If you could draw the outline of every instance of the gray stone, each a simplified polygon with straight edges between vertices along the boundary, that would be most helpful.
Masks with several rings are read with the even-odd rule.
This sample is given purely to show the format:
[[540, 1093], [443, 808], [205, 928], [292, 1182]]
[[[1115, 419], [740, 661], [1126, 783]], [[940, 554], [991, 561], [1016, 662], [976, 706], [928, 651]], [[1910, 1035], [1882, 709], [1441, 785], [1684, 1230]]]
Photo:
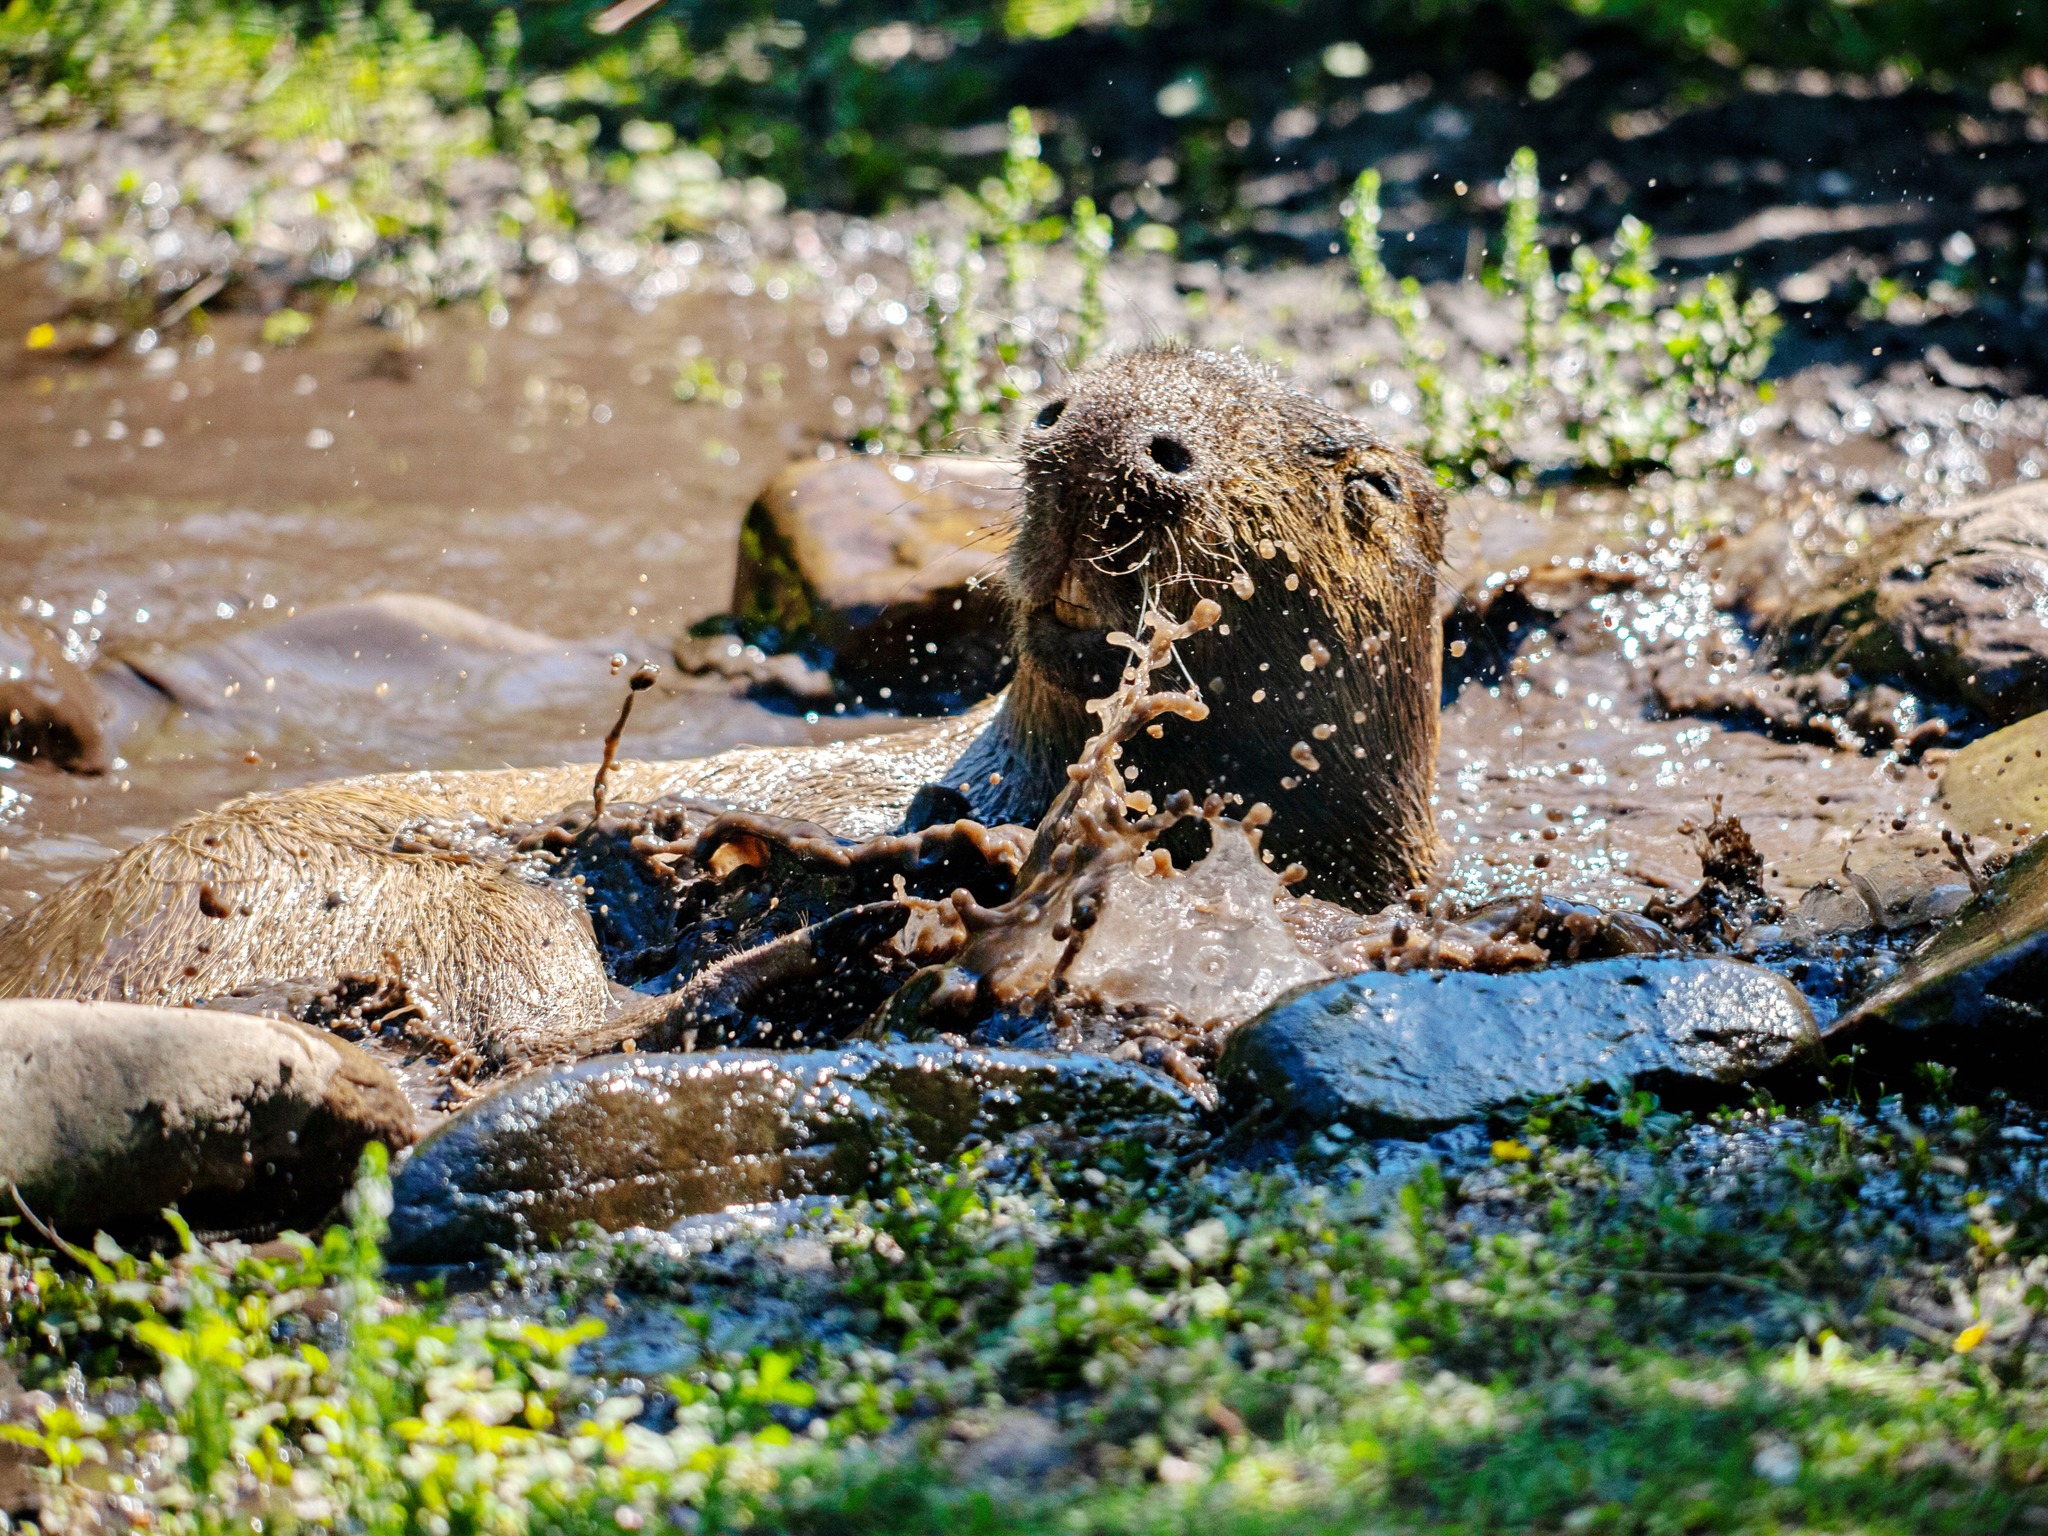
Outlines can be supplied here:
[[1006, 461], [958, 456], [860, 456], [796, 463], [775, 477], [750, 510], [743, 524], [732, 612], [747, 630], [786, 648], [800, 644], [828, 655], [841, 687], [866, 699], [905, 708], [972, 703], [1007, 681], [1008, 614], [994, 582], [1008, 545], [1019, 484], [1018, 466]]
[[1069, 1469], [1076, 1459], [1057, 1422], [1047, 1414], [1020, 1408], [971, 1410], [955, 1416], [949, 1430], [964, 1442], [952, 1457], [954, 1474], [964, 1483], [1035, 1483]]
[[2048, 485], [2028, 483], [1954, 507], [1908, 520], [1884, 532], [1823, 585], [1787, 605], [1772, 623], [1771, 645], [1777, 659], [1788, 668], [1814, 671], [1844, 663], [1867, 680], [1889, 679], [1938, 701], [1965, 704], [1994, 724], [2010, 723], [2048, 707]]
[[1033, 1126], [1056, 1125], [1096, 1134], [1121, 1122], [1191, 1113], [1191, 1100], [1171, 1082], [1142, 1068], [1097, 1057], [900, 1045], [780, 1054], [745, 1052], [613, 1055], [510, 1085], [467, 1109], [422, 1143], [395, 1181], [390, 1256], [403, 1263], [451, 1262], [478, 1256], [490, 1245], [506, 1247], [566, 1237], [582, 1221], [610, 1230], [655, 1225], [733, 1205], [863, 1189], [895, 1149], [933, 1160], [949, 1157], [973, 1134], [996, 1139]]
[[0, 1192], [11, 1183], [38, 1219], [78, 1233], [150, 1226], [172, 1204], [200, 1231], [249, 1232], [317, 1221], [333, 1209], [351, 1182], [361, 1149], [374, 1139], [398, 1150], [412, 1142], [413, 1110], [384, 1068], [355, 1047], [294, 1024], [246, 1015], [101, 1002], [0, 1000]]
[[1563, 1092], [1589, 1080], [1719, 1089], [1783, 1065], [1818, 1042], [1812, 1015], [1796, 989], [1769, 970], [1729, 960], [1617, 959], [1503, 975], [1445, 972], [1368, 973], [1293, 993], [1272, 1005], [1233, 1036], [1217, 1069], [1225, 1106], [1310, 1129], [1340, 1121], [1367, 1135], [1412, 1135], [1459, 1123], [1528, 1096]]

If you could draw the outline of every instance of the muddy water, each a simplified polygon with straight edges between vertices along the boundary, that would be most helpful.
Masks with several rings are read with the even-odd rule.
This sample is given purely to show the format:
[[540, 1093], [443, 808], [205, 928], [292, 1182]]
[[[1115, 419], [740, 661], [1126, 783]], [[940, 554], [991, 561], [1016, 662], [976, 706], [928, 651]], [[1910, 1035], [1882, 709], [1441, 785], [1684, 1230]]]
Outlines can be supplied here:
[[[434, 313], [409, 337], [333, 316], [294, 349], [262, 347], [254, 316], [222, 315], [204, 339], [66, 358], [11, 349], [1, 360], [0, 599], [40, 615], [82, 660], [140, 657], [247, 636], [318, 603], [393, 591], [436, 594], [563, 643], [508, 689], [409, 675], [268, 701], [179, 714], [133, 737], [106, 778], [69, 780], [24, 766], [0, 770], [0, 920], [91, 863], [199, 807], [251, 790], [402, 766], [488, 766], [592, 759], [618, 699], [607, 656], [666, 658], [672, 637], [727, 604], [741, 511], [780, 465], [844, 434], [875, 400], [860, 354], [878, 338], [824, 325], [814, 304], [717, 287], [638, 309], [600, 283], [542, 288], [498, 324], [472, 307]], [[1839, 544], [1866, 535], [1894, 503], [1936, 502], [2040, 468], [2040, 402], [1998, 402], [1907, 380], [1855, 381], [1837, 368], [1790, 379], [1759, 423], [1755, 474], [1700, 501], [1658, 490], [1519, 502], [1467, 497], [1450, 579], [1469, 586], [1541, 549], [1612, 553], [1632, 574], [1507, 634], [1445, 711], [1439, 810], [1454, 890], [1469, 899], [1534, 888], [1619, 904], [1691, 888], [1701, 870], [1690, 830], [1720, 804], [1756, 838], [1774, 892], [1789, 904], [1848, 865], [1885, 887], [1964, 891], [1940, 844], [1939, 752], [1911, 765], [1693, 719], [1659, 719], [1647, 685], [1650, 658], [1745, 644], [1716, 609], [1700, 557], [1714, 524], [1788, 506], [1806, 508]], [[1384, 415], [1385, 401], [1321, 276], [1278, 274], [1233, 304], [1176, 315], [1161, 269], [1130, 278], [1126, 317], [1218, 345], [1268, 342], [1337, 403]], [[767, 707], [721, 681], [674, 677], [637, 714], [629, 751], [662, 756], [837, 735], [878, 725]], [[744, 362], [748, 383], [716, 403], [678, 404], [671, 387], [681, 361]], [[21, 335], [52, 303], [35, 274], [0, 271], [0, 336]]]
[[[40, 617], [81, 661], [231, 639], [316, 604], [384, 592], [430, 593], [575, 644], [519, 690], [422, 698], [366, 679], [342, 694], [178, 718], [127, 745], [121, 768], [103, 779], [68, 779], [22, 767], [0, 772], [0, 920], [80, 869], [193, 809], [242, 792], [402, 765], [492, 766], [592, 759], [618, 700], [605, 659], [613, 649], [666, 661], [671, 638], [728, 603], [740, 516], [751, 494], [781, 465], [847, 427], [861, 338], [836, 337], [800, 304], [725, 292], [680, 294], [643, 313], [598, 283], [542, 289], [497, 327], [475, 307], [432, 313], [410, 338], [334, 316], [291, 350], [261, 346], [256, 317], [231, 314], [143, 355], [125, 346], [94, 357], [27, 352], [14, 341], [54, 308], [38, 275], [19, 266], [0, 273], [0, 426], [0, 602]], [[667, 756], [845, 732], [746, 701], [725, 683], [674, 681], [642, 704], [630, 749]], [[747, 362], [750, 382], [736, 402], [678, 404], [671, 389], [681, 361]]]
[[1444, 713], [1438, 818], [1451, 855], [1449, 884], [1469, 901], [1510, 890], [1541, 890], [1606, 904], [1633, 904], [1695, 887], [1702, 872], [1694, 833], [1720, 809], [1740, 819], [1764, 857], [1767, 888], [1789, 907], [1825, 879], [1846, 885], [1843, 863], [1886, 889], [1935, 885], [1959, 899], [1969, 886], [1941, 843], [1940, 750], [1915, 763], [1808, 742], [1787, 742], [1713, 719], [1661, 717], [1648, 684], [1652, 662], [1746, 652], [1748, 640], [1716, 604], [1706, 534], [1673, 530], [1654, 516], [1630, 533], [1625, 501], [1591, 497], [1546, 519], [1475, 496], [1462, 515], [1487, 536], [1463, 572], [1474, 585], [1562, 548], [1607, 569], [1604, 577], [1557, 601], [1582, 604], [1559, 616], [1525, 615], [1508, 635], [1472, 641], [1477, 672]]

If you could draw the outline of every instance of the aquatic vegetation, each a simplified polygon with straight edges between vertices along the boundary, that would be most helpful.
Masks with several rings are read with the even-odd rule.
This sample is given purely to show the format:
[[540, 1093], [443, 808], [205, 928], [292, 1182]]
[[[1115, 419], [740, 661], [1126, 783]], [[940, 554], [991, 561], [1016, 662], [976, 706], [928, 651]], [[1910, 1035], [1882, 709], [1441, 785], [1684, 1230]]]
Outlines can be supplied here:
[[1693, 473], [1732, 466], [1743, 454], [1740, 414], [1769, 393], [1759, 384], [1778, 325], [1771, 296], [1760, 290], [1743, 297], [1723, 273], [1677, 288], [1656, 277], [1652, 229], [1632, 216], [1622, 219], [1607, 260], [1585, 244], [1574, 249], [1567, 271], [1556, 273], [1540, 236], [1540, 189], [1535, 154], [1524, 147], [1506, 171], [1505, 225], [1498, 254], [1483, 270], [1484, 287], [1515, 314], [1515, 347], [1510, 354], [1479, 348], [1473, 366], [1460, 370], [1447, 364], [1448, 344], [1417, 281], [1393, 279], [1382, 260], [1380, 175], [1370, 168], [1358, 177], [1346, 216], [1351, 263], [1366, 309], [1394, 326], [1402, 365], [1419, 393], [1425, 455], [1451, 480], [1558, 467], [1586, 475], [1626, 478], [1681, 457]]

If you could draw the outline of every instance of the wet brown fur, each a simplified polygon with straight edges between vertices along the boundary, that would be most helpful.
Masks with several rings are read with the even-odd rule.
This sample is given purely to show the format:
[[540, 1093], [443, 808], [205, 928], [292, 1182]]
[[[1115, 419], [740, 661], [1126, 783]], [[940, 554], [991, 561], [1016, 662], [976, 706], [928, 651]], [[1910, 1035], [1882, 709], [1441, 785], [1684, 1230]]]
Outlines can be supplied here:
[[[1084, 702], [1111, 692], [1124, 654], [1106, 643], [1101, 628], [1135, 628], [1145, 601], [1183, 615], [1203, 596], [1223, 604], [1223, 625], [1181, 643], [1182, 685], [1191, 681], [1211, 708], [1210, 719], [1131, 742], [1126, 758], [1156, 797], [1179, 789], [1268, 801], [1276, 812], [1266, 843], [1281, 859], [1305, 863], [1317, 894], [1371, 909], [1426, 881], [1439, 856], [1431, 804], [1439, 735], [1440, 633], [1433, 594], [1442, 547], [1443, 495], [1427, 468], [1362, 425], [1239, 358], [1161, 348], [1112, 361], [1047, 400], [1021, 439], [1026, 498], [1009, 565], [1020, 670], [993, 729], [964, 758], [955, 777], [983, 815], [1026, 821], [1052, 799], [1093, 726]], [[1077, 631], [1058, 622], [1053, 602], [1069, 569], [1079, 573], [1100, 628]]]
[[[181, 1004], [280, 979], [396, 971], [441, 1009], [440, 1026], [463, 1045], [494, 1061], [518, 1060], [548, 1042], [593, 1027], [610, 1015], [615, 1003], [581, 907], [567, 893], [524, 882], [497, 865], [445, 853], [396, 851], [392, 843], [408, 825], [471, 814], [506, 822], [536, 819], [591, 795], [591, 768], [380, 775], [246, 797], [192, 818], [93, 869], [0, 930], [0, 996], [53, 996]], [[917, 786], [932, 780], [990, 718], [987, 705], [965, 716], [879, 737], [810, 748], [746, 748], [695, 761], [619, 763], [610, 783], [615, 802], [689, 794], [824, 820], [855, 836], [883, 831], [896, 822]]]

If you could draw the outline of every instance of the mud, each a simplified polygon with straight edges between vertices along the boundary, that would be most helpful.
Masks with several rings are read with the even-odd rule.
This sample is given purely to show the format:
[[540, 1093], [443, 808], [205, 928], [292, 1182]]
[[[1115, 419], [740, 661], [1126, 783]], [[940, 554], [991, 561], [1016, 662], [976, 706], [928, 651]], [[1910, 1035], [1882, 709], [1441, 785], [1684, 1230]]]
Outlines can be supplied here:
[[[827, 297], [782, 298], [736, 273], [639, 304], [598, 281], [540, 286], [499, 325], [464, 307], [431, 314], [408, 336], [327, 315], [297, 349], [261, 348], [254, 315], [221, 314], [204, 338], [179, 332], [149, 352], [0, 358], [0, 431], [22, 447], [0, 492], [0, 596], [108, 685], [120, 666], [184, 691], [140, 695], [154, 711], [98, 777], [64, 777], [25, 760], [0, 770], [0, 917], [189, 812], [240, 793], [377, 770], [593, 762], [617, 705], [610, 656], [670, 662], [686, 628], [729, 607], [740, 523], [752, 495], [792, 457], [832, 451], [881, 408], [875, 368], [891, 340], [887, 258], [840, 249]], [[1905, 515], [2048, 466], [2048, 408], [2038, 399], [1951, 387], [1917, 364], [1896, 362], [1875, 378], [1836, 364], [1788, 377], [1745, 429], [1755, 445], [1744, 474], [1713, 486], [1654, 479], [1629, 491], [1483, 487], [1454, 505], [1444, 584], [1453, 591], [1436, 818], [1450, 854], [1435, 894], [1467, 912], [1507, 900], [1563, 916], [1682, 899], [1702, 881], [1697, 831], [1720, 808], [1755, 842], [1762, 898], [1785, 911], [1745, 939], [1759, 953], [1805, 932], [1875, 931], [1812, 984], [1818, 1011], [1891, 970], [1896, 938], [1958, 907], [1969, 889], [1945, 840], [1941, 773], [1970, 731], [1904, 752], [1822, 731], [1783, 741], [1744, 717], [1672, 717], [1655, 681], [1689, 659], [1755, 654], [1739, 611], [1771, 583], [1797, 583]], [[1413, 403], [1399, 378], [1358, 361], [1385, 347], [1332, 268], [1282, 270], [1208, 286], [1165, 260], [1133, 259], [1117, 268], [1112, 331], [1128, 342], [1155, 328], [1271, 354], [1327, 399], [1401, 436]], [[434, 666], [389, 676], [277, 670], [276, 625], [391, 592], [428, 592], [526, 636], [533, 655], [483, 687]], [[851, 734], [890, 723], [762, 687], [767, 661], [721, 642], [643, 697], [625, 750], [645, 758]], [[683, 405], [668, 388], [681, 357], [745, 358], [750, 386]], [[50, 306], [34, 272], [0, 270], [0, 326], [20, 334]], [[1965, 851], [1980, 863], [2028, 835], [1988, 812]], [[1763, 520], [1781, 531], [1762, 556], [1731, 536]], [[281, 681], [263, 708], [244, 699], [257, 672]], [[859, 290], [863, 261], [882, 281]]]

